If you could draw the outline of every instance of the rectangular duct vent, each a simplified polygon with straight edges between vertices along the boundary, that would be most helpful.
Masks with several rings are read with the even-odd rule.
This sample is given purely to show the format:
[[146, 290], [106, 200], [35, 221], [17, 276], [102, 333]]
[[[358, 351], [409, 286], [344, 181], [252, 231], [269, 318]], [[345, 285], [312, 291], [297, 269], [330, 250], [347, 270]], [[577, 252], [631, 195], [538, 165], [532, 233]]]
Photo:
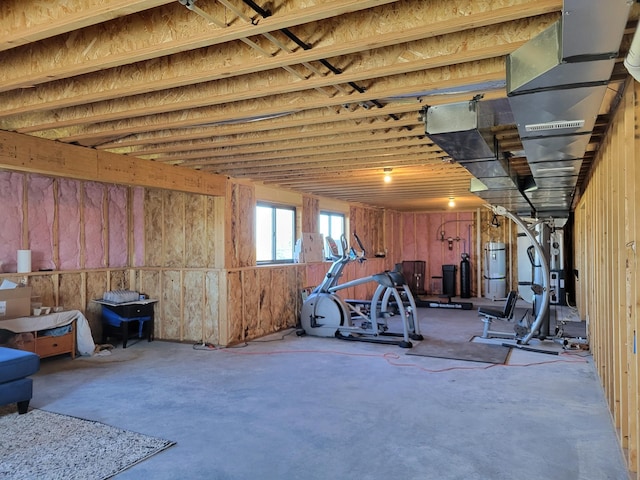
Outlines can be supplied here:
[[569, 128], [580, 128], [584, 127], [585, 120], [574, 120], [570, 121], [555, 121], [543, 123], [525, 125], [525, 130], [528, 132], [532, 132], [553, 130]]

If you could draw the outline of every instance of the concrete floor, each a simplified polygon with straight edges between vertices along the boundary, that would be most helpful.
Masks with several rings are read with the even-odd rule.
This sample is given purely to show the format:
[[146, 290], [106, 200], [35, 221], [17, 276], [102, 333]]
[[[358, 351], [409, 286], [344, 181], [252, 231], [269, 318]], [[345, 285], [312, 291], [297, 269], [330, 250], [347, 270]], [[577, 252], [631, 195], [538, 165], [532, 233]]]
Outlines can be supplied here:
[[[46, 359], [34, 380], [32, 407], [98, 421], [131, 430], [176, 441], [177, 445], [123, 472], [117, 479], [301, 479], [540, 480], [622, 480], [628, 477], [623, 457], [590, 355], [577, 351], [559, 356], [513, 350], [506, 365], [487, 368], [490, 364], [405, 355], [407, 350], [392, 346], [342, 341], [330, 338], [298, 337], [289, 330], [234, 349], [196, 350], [192, 345], [157, 341], [131, 344], [124, 351], [119, 345], [110, 356]], [[483, 331], [476, 311], [426, 308], [420, 310], [422, 332], [427, 338], [468, 339]]]

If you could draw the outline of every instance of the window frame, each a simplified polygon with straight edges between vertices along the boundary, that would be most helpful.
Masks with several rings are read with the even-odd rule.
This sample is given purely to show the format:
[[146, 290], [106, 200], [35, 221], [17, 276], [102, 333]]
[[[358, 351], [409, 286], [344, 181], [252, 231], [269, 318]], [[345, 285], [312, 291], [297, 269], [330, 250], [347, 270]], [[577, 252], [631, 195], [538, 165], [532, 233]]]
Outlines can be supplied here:
[[[322, 216], [328, 216], [328, 222], [329, 232], [328, 236], [329, 236], [339, 244], [340, 238], [332, 234], [331, 230], [332, 228], [332, 218], [337, 217], [341, 218], [342, 224], [342, 231], [341, 235], [346, 233], [346, 223], [347, 215], [341, 212], [325, 210], [321, 210], [319, 214], [319, 230], [321, 230], [322, 218]], [[325, 259], [331, 259], [331, 256], [325, 252]], [[321, 232], [324, 236], [324, 232], [320, 231]]]
[[[288, 205], [265, 201], [258, 201], [256, 204], [256, 218], [255, 222], [256, 228], [255, 246], [256, 250], [256, 265], [283, 264], [295, 263], [295, 257], [297, 210], [294, 205]], [[271, 252], [271, 258], [267, 260], [258, 260], [258, 243], [260, 236], [258, 229], [258, 216], [257, 212], [259, 207], [272, 209], [271, 216], [272, 239]], [[291, 247], [290, 258], [281, 259], [277, 259], [278, 241], [278, 237], [276, 217], [278, 211], [287, 211], [292, 213], [291, 236]]]

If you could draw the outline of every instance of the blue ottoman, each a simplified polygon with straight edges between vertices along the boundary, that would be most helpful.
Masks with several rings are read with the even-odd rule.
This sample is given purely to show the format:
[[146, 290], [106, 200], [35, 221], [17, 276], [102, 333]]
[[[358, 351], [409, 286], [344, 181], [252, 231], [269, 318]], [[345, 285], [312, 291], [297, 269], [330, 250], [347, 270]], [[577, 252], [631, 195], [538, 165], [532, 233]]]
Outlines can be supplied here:
[[39, 370], [40, 362], [39, 356], [34, 353], [10, 348], [0, 347], [0, 405], [16, 402], [20, 414], [26, 413], [32, 396], [32, 379], [27, 377], [35, 373]]

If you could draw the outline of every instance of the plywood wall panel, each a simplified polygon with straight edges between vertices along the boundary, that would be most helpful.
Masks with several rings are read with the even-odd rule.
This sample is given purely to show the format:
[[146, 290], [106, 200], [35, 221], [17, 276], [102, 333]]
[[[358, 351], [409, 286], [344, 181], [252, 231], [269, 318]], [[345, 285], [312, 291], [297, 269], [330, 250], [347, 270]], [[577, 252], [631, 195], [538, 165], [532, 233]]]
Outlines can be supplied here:
[[328, 262], [324, 262], [320, 263], [308, 264], [306, 266], [306, 280], [305, 287], [312, 287], [314, 288], [320, 284], [323, 280], [331, 264]]
[[220, 323], [222, 318], [226, 319], [222, 314], [220, 307], [220, 302], [226, 302], [225, 294], [226, 289], [221, 296], [220, 288], [221, 284], [226, 281], [226, 277], [218, 271], [207, 271], [205, 275], [205, 306], [203, 332], [203, 337], [205, 342], [209, 342], [215, 345], [220, 344]]
[[41, 302], [43, 306], [54, 306], [56, 303], [56, 293], [57, 287], [54, 283], [57, 279], [52, 276], [46, 275], [37, 275], [29, 278], [29, 284], [32, 288], [32, 301]]
[[85, 315], [87, 319], [92, 332], [94, 332], [94, 339], [99, 339], [102, 331], [101, 312], [101, 308], [99, 304], [92, 302], [92, 300], [102, 298], [104, 293], [107, 289], [108, 277], [107, 271], [101, 270], [97, 271], [83, 272], [84, 280], [84, 284], [82, 290], [86, 291], [85, 296], [86, 300], [81, 309], [85, 311]]
[[109, 290], [130, 289], [136, 290], [135, 286], [130, 287], [128, 278], [128, 274], [127, 270], [121, 269], [123, 270], [108, 270], [108, 283], [105, 288]]
[[185, 194], [178, 192], [166, 191], [164, 194], [163, 219], [164, 231], [163, 248], [163, 266], [171, 268], [179, 268], [184, 266], [185, 234]]
[[160, 323], [159, 328], [160, 338], [171, 340], [182, 340], [182, 310], [183, 306], [181, 301], [182, 297], [182, 288], [180, 271], [174, 270], [163, 270], [161, 274], [162, 295]]
[[145, 246], [144, 250], [145, 258], [144, 265], [148, 267], [158, 267], [163, 266], [163, 238], [164, 234], [163, 211], [163, 195], [161, 191], [157, 190], [146, 190], [144, 202], [144, 236]]
[[241, 271], [230, 271], [227, 275], [227, 313], [226, 324], [226, 338], [221, 338], [221, 342], [226, 345], [239, 343], [245, 339], [243, 328], [243, 299], [242, 278]]
[[160, 328], [163, 322], [162, 297], [161, 271], [157, 270], [136, 270], [136, 276], [135, 284], [130, 287], [145, 295], [149, 298], [158, 300], [154, 307], [154, 336], [157, 338], [162, 338]]
[[84, 282], [82, 274], [77, 272], [72, 273], [63, 273], [59, 275], [59, 292], [58, 305], [62, 306], [66, 309], [75, 309], [84, 311], [86, 307], [80, 294], [84, 289]]
[[240, 210], [238, 213], [242, 219], [239, 230], [240, 236], [237, 240], [240, 242], [238, 250], [239, 256], [239, 264], [243, 267], [256, 265], [256, 256], [255, 217], [255, 208], [256, 204], [255, 189], [253, 186], [245, 185], [240, 185], [239, 206]]
[[224, 224], [225, 198], [215, 197], [204, 197], [205, 205], [205, 210], [201, 219], [205, 222], [204, 230], [203, 247], [204, 251], [203, 253], [204, 257], [202, 265], [207, 268], [224, 268]]
[[194, 342], [203, 342], [203, 324], [205, 312], [204, 292], [205, 284], [204, 272], [200, 271], [184, 271], [182, 312], [183, 316], [183, 334], [181, 339]]
[[257, 322], [260, 327], [260, 332], [255, 332], [258, 333], [263, 334], [269, 331], [269, 324], [275, 319], [274, 316], [272, 306], [273, 302], [276, 301], [274, 293], [272, 289], [273, 284], [272, 279], [273, 273], [273, 269], [259, 269], [258, 274], [259, 296], [258, 315], [259, 321]]
[[184, 230], [184, 253], [185, 267], [201, 267], [207, 265], [208, 238], [207, 223], [208, 218], [207, 213], [207, 204], [206, 197], [193, 195], [185, 195], [184, 201], [185, 205], [184, 212], [185, 219]]
[[148, 298], [160, 300], [162, 296], [161, 271], [157, 270], [138, 270], [137, 286], [134, 288], [141, 293], [145, 294]]
[[225, 244], [226, 257], [225, 266], [232, 268], [254, 266], [256, 262], [255, 257], [255, 210], [256, 200], [254, 187], [245, 184], [231, 183], [228, 189], [227, 198], [227, 207], [228, 211]]
[[260, 317], [259, 313], [260, 307], [260, 301], [264, 294], [263, 289], [264, 287], [259, 280], [258, 272], [254, 269], [246, 269], [242, 271], [242, 314], [244, 319], [243, 324], [243, 334], [245, 338], [255, 336], [260, 336], [265, 333], [260, 323]]
[[284, 281], [285, 289], [285, 304], [287, 308], [282, 318], [278, 329], [289, 327], [293, 327], [297, 325], [299, 320], [299, 315], [302, 302], [301, 299], [301, 284], [298, 280], [299, 276], [297, 271], [301, 269], [299, 267], [295, 269], [288, 268], [284, 269], [283, 273], [285, 277]]
[[320, 212], [319, 203], [319, 199], [306, 195], [302, 195], [302, 209], [301, 232], [315, 233], [319, 233], [319, 218]]
[[272, 280], [274, 285], [273, 292], [275, 295], [275, 301], [272, 302], [272, 317], [268, 324], [262, 327], [271, 332], [277, 331], [295, 325], [297, 319], [296, 304], [294, 299], [292, 302], [291, 294], [291, 290], [295, 288], [295, 285], [292, 286], [288, 283], [290, 279], [289, 273], [291, 269], [285, 267], [275, 269], [273, 273]]

